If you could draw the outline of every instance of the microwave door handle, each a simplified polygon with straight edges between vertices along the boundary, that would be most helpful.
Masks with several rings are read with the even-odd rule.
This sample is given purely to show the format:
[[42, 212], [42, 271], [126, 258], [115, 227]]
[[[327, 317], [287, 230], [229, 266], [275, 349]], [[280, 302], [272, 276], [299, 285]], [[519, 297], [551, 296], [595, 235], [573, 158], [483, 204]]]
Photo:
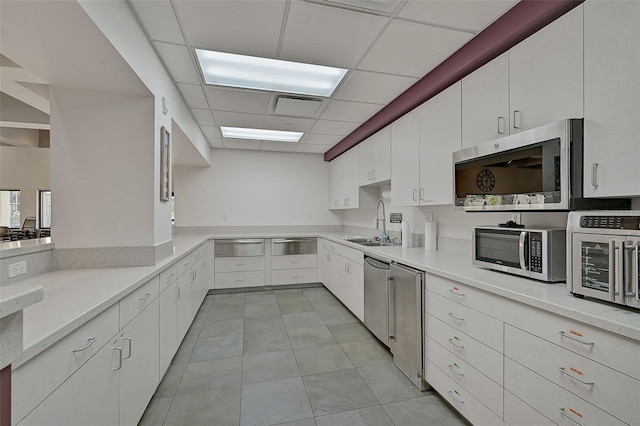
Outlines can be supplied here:
[[615, 240], [609, 241], [609, 263], [610, 267], [609, 272], [609, 299], [612, 303], [616, 301], [616, 295], [620, 293], [618, 292], [620, 277], [622, 270], [622, 256], [618, 252], [619, 248]]
[[525, 249], [526, 231], [522, 231], [520, 234], [519, 239], [519, 258], [520, 266], [523, 271], [528, 271], [527, 266], [525, 260]]
[[[638, 256], [639, 252], [639, 244], [626, 245], [625, 243], [624, 250], [625, 255], [626, 257], [629, 250], [631, 258], [626, 260], [630, 260], [631, 270], [631, 276], [627, 277], [625, 273], [624, 281], [624, 285], [623, 289], [625, 298], [635, 298], [640, 301], [638, 291], [638, 272], [639, 274], [638, 266], [639, 260]], [[625, 267], [625, 272], [629, 271]]]

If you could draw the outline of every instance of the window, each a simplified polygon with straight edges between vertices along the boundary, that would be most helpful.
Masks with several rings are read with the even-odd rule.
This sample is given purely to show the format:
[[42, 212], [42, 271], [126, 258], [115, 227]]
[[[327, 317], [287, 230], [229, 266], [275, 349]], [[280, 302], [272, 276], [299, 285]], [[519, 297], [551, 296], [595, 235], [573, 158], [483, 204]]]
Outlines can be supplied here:
[[0, 190], [0, 226], [8, 226], [12, 228], [20, 228], [21, 225], [20, 220], [20, 190]]
[[51, 190], [39, 190], [39, 219], [38, 217], [39, 228], [51, 228]]

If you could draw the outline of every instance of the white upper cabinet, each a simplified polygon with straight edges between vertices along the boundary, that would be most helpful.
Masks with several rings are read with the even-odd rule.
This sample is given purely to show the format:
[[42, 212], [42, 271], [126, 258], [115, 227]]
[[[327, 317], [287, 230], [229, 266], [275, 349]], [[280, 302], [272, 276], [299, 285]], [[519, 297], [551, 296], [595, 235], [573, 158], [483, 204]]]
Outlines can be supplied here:
[[358, 145], [359, 151], [359, 185], [364, 186], [374, 184], [389, 180], [391, 177], [391, 130], [389, 125], [376, 133]]
[[391, 185], [391, 205], [396, 206], [419, 206], [420, 160], [420, 106], [399, 118], [391, 124], [392, 153], [391, 158], [391, 168], [392, 172]]
[[401, 117], [391, 125], [392, 153], [391, 206], [411, 206], [451, 204], [453, 200], [452, 167], [452, 153], [461, 148], [461, 84], [458, 82], [407, 114]]
[[330, 162], [330, 194], [329, 209], [350, 209], [362, 207], [372, 207], [377, 199], [373, 193], [365, 192], [361, 193], [360, 189], [359, 174], [360, 170], [359, 165], [359, 150], [360, 146], [355, 146]]
[[584, 116], [583, 107], [583, 5], [580, 5], [509, 50], [510, 116], [510, 134], [552, 123], [567, 118], [580, 118]]
[[584, 116], [583, 75], [583, 5], [577, 7], [529, 37], [508, 51], [462, 79], [462, 148], [466, 148], [522, 131], [569, 118], [579, 118]]
[[419, 109], [420, 119], [420, 186], [419, 195], [420, 205], [440, 205], [453, 204], [453, 176], [452, 153], [461, 149], [461, 83], [457, 82], [427, 102]]
[[584, 3], [584, 190], [586, 197], [628, 196], [635, 197], [640, 196], [640, 121], [638, 117], [640, 90], [638, 75], [640, 68], [640, 1], [589, 1]]
[[462, 148], [475, 146], [481, 143], [499, 138], [509, 134], [510, 121], [509, 106], [509, 60], [508, 53], [504, 53], [482, 67], [462, 79]]

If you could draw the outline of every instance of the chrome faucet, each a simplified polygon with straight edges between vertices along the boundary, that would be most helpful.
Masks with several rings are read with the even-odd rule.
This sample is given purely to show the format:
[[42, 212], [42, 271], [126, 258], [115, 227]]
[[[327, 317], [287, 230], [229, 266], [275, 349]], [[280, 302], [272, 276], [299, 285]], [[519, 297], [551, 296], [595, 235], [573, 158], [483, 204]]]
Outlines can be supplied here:
[[[380, 229], [379, 225], [382, 220], [383, 230], [380, 240], [383, 242], [390, 243], [390, 239], [387, 233], [386, 228], [386, 219], [385, 206], [383, 200], [379, 199], [377, 203], [376, 212], [376, 229]], [[379, 218], [379, 208], [382, 204], [382, 219]]]

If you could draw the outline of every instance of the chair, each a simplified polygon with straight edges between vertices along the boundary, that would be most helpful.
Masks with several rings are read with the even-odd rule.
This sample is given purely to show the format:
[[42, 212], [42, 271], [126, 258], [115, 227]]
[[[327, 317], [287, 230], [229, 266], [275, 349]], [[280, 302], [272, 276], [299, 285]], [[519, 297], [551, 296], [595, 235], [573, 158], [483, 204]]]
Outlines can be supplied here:
[[24, 238], [28, 239], [37, 237], [36, 236], [36, 218], [34, 217], [26, 217], [23, 223], [21, 230], [22, 230], [24, 234]]
[[9, 227], [5, 226], [0, 226], [0, 242], [11, 241], [11, 230]]

